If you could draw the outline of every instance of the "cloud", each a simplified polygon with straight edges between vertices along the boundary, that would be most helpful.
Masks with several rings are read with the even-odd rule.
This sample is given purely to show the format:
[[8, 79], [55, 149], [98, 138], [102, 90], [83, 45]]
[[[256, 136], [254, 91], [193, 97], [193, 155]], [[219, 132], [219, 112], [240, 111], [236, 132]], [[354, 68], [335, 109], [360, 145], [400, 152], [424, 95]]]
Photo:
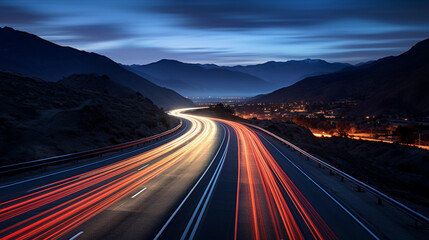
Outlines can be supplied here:
[[[175, 15], [184, 21], [179, 21], [183, 26], [198, 29], [222, 29], [226, 30], [249, 29], [269, 27], [295, 27], [321, 24], [320, 16], [314, 16], [311, 11], [293, 11], [285, 9], [274, 8], [268, 5], [262, 6], [241, 4], [206, 4], [202, 3], [187, 3], [183, 4], [173, 3], [155, 6], [152, 8], [156, 13]], [[329, 13], [324, 13], [327, 17]]]
[[0, 23], [5, 25], [16, 24], [33, 24], [38, 22], [45, 21], [52, 19], [53, 16], [50, 14], [44, 14], [32, 11], [26, 8], [17, 6], [9, 5], [5, 5], [0, 3]]
[[361, 51], [364, 49], [388, 49], [396, 51], [400, 51], [404, 48], [409, 48], [417, 42], [418, 41], [406, 40], [403, 40], [399, 41], [382, 42], [378, 42], [358, 43], [360, 42], [347, 44], [340, 45], [339, 49], [346, 50], [354, 50], [356, 49]]
[[[210, 62], [206, 60], [209, 58], [213, 60], [219, 61], [219, 54], [224, 54], [221, 52], [212, 51], [205, 49], [191, 49], [185, 50], [183, 49], [179, 51], [172, 49], [152, 47], [123, 46], [125, 47], [114, 48], [97, 51], [101, 54], [106, 55], [110, 57], [114, 60], [124, 64], [145, 64], [157, 61], [161, 59], [173, 59], [181, 61], [192, 62]], [[128, 58], [123, 58], [124, 54]]]
[[73, 42], [85, 43], [92, 42], [99, 42], [115, 40], [124, 39], [134, 37], [134, 35], [127, 32], [123, 31], [121, 27], [116, 25], [108, 24], [93, 24], [89, 25], [81, 25], [61, 26], [57, 26], [52, 28], [52, 33], [56, 35], [69, 36], [69, 39], [64, 39], [64, 41]]
[[398, 55], [404, 51], [387, 48], [378, 49], [369, 49], [365, 50], [361, 49], [357, 50], [346, 50], [346, 49], [336, 52], [330, 53], [326, 53], [317, 57], [330, 61], [348, 62], [354, 64], [371, 60], [376, 60], [384, 57]]
[[301, 0], [297, 1], [275, 0], [266, 1], [254, 0], [210, 0], [198, 1], [168, 0], [146, 1], [124, 0], [120, 2], [109, 0], [101, 1], [66, 0], [62, 1], [44, 0], [35, 1], [21, 0], [2, 0], [8, 4], [0, 3], [0, 23], [33, 33], [59, 44], [102, 53], [122, 63], [145, 63], [163, 58], [177, 59], [182, 61], [227, 64], [243, 64], [274, 60], [280, 61], [292, 59], [313, 58], [322, 58], [329, 60], [353, 62], [371, 60], [405, 51], [418, 41], [429, 37], [429, 0]]
[[[225, 29], [238, 30], [243, 29], [287, 27], [297, 28], [308, 26], [314, 26], [333, 21], [337, 21], [343, 19], [360, 19], [399, 24], [426, 24], [429, 20], [429, 14], [426, 13], [429, 9], [429, 1], [412, 0], [408, 1], [400, 1], [396, 0], [372, 1], [367, 0], [357, 1], [338, 1], [334, 0], [326, 1], [300, 1], [304, 4], [294, 4], [289, 1], [274, 1], [272, 2], [248, 1], [173, 1], [159, 1], [157, 5], [152, 6], [151, 10], [158, 13], [174, 15], [183, 21], [177, 22], [183, 26], [198, 29]], [[142, 10], [147, 11], [147, 5]]]

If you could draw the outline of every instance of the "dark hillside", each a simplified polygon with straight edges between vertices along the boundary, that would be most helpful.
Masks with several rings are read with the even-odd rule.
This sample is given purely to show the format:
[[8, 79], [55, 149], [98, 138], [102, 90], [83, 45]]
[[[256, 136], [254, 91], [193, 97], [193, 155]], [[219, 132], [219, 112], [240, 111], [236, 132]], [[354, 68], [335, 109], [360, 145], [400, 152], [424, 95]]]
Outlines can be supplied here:
[[193, 106], [193, 103], [172, 90], [158, 86], [144, 78], [137, 75], [127, 70], [107, 57], [93, 53], [82, 51], [69, 47], [60, 46], [29, 33], [18, 31], [8, 27], [0, 28], [0, 70], [22, 74], [26, 76], [34, 77], [53, 82], [59, 81], [64, 77], [74, 74], [90, 74], [107, 75], [110, 79], [118, 84], [125, 86], [139, 92], [144, 96], [150, 99], [159, 107], [170, 108]]
[[110, 78], [106, 75], [100, 76], [96, 74], [74, 74], [60, 80], [58, 83], [62, 84], [68, 87], [80, 90], [88, 90], [105, 94], [110, 95], [121, 98], [130, 97], [137, 93], [129, 88], [128, 88], [114, 82], [110, 80]]
[[157, 107], [148, 99], [138, 95], [125, 98], [119, 98], [86, 90], [84, 91], [75, 90], [58, 83], [47, 82], [0, 71], [0, 164], [7, 164], [92, 149], [146, 137], [169, 129], [177, 125], [179, 120], [171, 118]]
[[362, 101], [354, 111], [360, 114], [429, 114], [429, 39], [418, 43], [408, 51], [396, 57], [390, 57], [381, 59], [375, 62], [355, 67], [350, 67], [340, 72], [307, 78], [289, 87], [283, 88], [259, 97], [253, 98], [251, 102], [282, 103], [300, 101], [333, 101], [343, 99], [352, 99]]

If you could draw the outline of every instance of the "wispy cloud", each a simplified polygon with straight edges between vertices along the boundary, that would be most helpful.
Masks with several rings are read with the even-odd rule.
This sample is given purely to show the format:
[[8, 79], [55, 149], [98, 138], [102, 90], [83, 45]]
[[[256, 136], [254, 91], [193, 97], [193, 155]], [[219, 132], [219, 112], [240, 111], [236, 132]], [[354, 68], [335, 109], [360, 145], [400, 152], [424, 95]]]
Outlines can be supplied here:
[[100, 1], [68, 0], [60, 1], [46, 0], [32, 1], [16, 0], [12, 1], [4, 0], [8, 2], [0, 5], [0, 22], [22, 30], [29, 31], [58, 43], [105, 54], [117, 61], [125, 63], [144, 63], [166, 58], [195, 62], [212, 62], [220, 64], [241, 64], [274, 60], [284, 60], [300, 58], [321, 58], [331, 61], [347, 61], [352, 63], [376, 59], [388, 55], [396, 55], [406, 50], [418, 41], [429, 37], [429, 1], [423, 0], [308, 0], [294, 1], [274, 0], [270, 1], [242, 0], [193, 1], [161, 0], [150, 2], [129, 0], [117, 1], [110, 0]]

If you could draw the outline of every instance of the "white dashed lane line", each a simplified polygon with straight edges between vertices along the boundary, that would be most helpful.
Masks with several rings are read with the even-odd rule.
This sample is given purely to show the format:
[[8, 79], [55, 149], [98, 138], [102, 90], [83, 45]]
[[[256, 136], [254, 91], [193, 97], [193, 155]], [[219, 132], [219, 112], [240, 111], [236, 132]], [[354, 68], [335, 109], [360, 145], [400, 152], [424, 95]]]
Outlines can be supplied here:
[[134, 198], [147, 189], [148, 188], [144, 188], [138, 192], [131, 197], [132, 198]]

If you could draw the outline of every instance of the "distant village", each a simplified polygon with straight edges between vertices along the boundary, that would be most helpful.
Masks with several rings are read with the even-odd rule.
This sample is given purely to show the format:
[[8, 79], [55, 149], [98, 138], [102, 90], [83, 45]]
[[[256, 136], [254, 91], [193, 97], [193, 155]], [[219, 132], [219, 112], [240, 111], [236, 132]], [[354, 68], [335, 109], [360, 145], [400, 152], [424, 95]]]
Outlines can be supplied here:
[[[255, 103], [245, 103], [236, 98], [215, 99], [218, 100], [223, 100], [225, 104], [232, 108], [237, 116], [246, 119], [261, 119], [274, 120], [286, 122], [293, 122], [297, 124], [308, 128], [317, 137], [330, 137], [335, 136], [363, 140], [388, 142], [389, 143], [398, 143], [417, 146], [422, 148], [429, 149], [429, 116], [419, 116], [391, 115], [384, 115], [380, 116], [370, 115], [358, 116], [357, 114], [353, 114], [351, 110], [357, 106], [360, 102], [347, 99], [325, 103], [321, 102], [298, 102], [277, 104]], [[207, 103], [215, 105], [215, 101]]]

